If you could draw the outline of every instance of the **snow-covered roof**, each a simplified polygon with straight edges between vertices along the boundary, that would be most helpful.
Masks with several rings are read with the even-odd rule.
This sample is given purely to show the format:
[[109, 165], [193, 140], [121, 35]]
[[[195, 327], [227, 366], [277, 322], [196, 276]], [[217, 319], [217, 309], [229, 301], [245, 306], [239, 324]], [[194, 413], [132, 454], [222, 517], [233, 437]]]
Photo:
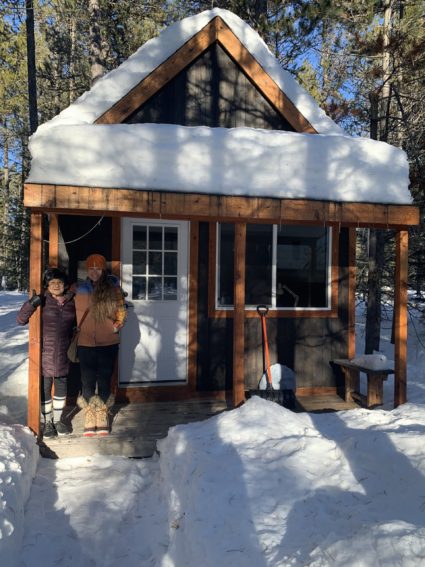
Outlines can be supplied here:
[[215, 194], [332, 200], [332, 201], [410, 204], [411, 198], [408, 188], [408, 167], [405, 152], [390, 145], [365, 138], [342, 136], [303, 134], [247, 128], [232, 129], [151, 124], [83, 125], [65, 126], [42, 131], [31, 140], [30, 148], [33, 157], [29, 182], [68, 185], [180, 191]]
[[71, 124], [91, 124], [118, 101], [204, 27], [214, 18], [218, 16], [229, 26], [241, 42], [316, 130], [321, 133], [339, 135], [344, 133], [340, 127], [328, 117], [312, 98], [281, 65], [255, 30], [233, 13], [223, 9], [215, 8], [184, 19], [168, 27], [158, 36], [148, 41], [121, 65], [97, 81], [93, 87], [53, 119], [40, 128]]
[[[30, 140], [32, 163], [28, 182], [50, 184], [123, 188], [288, 198], [321, 199], [343, 202], [365, 202], [395, 204], [411, 204], [407, 158], [403, 151], [383, 143], [364, 138], [348, 137], [320, 108], [305, 90], [284, 70], [259, 36], [252, 28], [231, 12], [216, 8], [185, 19], [167, 28], [157, 37], [149, 41], [117, 69], [104, 76], [87, 92], [53, 119], [38, 128]], [[216, 16], [220, 16], [319, 134], [304, 134], [247, 128], [230, 129], [153, 124], [129, 124], [101, 125], [94, 122]]]

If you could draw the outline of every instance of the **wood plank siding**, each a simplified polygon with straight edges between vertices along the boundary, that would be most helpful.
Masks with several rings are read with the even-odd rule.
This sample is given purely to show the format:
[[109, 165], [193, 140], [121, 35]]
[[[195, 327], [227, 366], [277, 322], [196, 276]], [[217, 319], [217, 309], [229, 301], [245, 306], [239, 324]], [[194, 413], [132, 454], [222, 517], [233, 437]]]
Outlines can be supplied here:
[[125, 123], [152, 123], [175, 124], [186, 126], [200, 126], [232, 128], [237, 127], [249, 127], [278, 130], [295, 131], [289, 123], [265, 98], [219, 44], [213, 43], [206, 51], [127, 118]]
[[[346, 356], [349, 340], [349, 278], [350, 274], [349, 257], [350, 242], [348, 229], [342, 229], [334, 235], [339, 241], [338, 268], [338, 306], [336, 316], [319, 317], [304, 312], [302, 317], [292, 318], [275, 317], [271, 312], [267, 320], [271, 362], [278, 362], [286, 365], [295, 370], [298, 376], [298, 387], [310, 390], [316, 387], [340, 387], [329, 364], [332, 359]], [[213, 224], [201, 222], [199, 229], [199, 244], [198, 343], [198, 372], [197, 389], [203, 391], [232, 388], [233, 356], [233, 317], [223, 318], [212, 318], [209, 312], [209, 290], [213, 277], [210, 272], [215, 259], [211, 260], [211, 254], [215, 254], [210, 245], [209, 231], [215, 229]], [[248, 389], [256, 388], [263, 371], [262, 342], [261, 327], [259, 317], [245, 317], [244, 332], [245, 386]]]
[[171, 56], [159, 66], [97, 120], [97, 124], [111, 124], [123, 122], [190, 65], [214, 44], [220, 45], [234, 61], [236, 61], [247, 77], [285, 120], [298, 132], [316, 133], [316, 131], [245, 47], [221, 18], [216, 17]]

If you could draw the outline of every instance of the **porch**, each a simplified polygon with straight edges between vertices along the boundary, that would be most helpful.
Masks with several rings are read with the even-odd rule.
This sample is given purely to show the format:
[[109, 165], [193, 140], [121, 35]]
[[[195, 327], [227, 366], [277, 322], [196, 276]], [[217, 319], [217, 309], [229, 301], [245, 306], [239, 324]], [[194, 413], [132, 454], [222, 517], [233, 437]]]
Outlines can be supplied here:
[[[40, 449], [42, 456], [49, 458], [60, 458], [90, 456], [95, 454], [110, 455], [120, 455], [132, 458], [141, 458], [150, 457], [156, 452], [156, 442], [160, 439], [166, 437], [169, 428], [179, 424], [184, 424], [205, 420], [224, 411], [232, 409], [232, 404], [230, 400], [197, 400], [193, 401], [157, 402], [122, 404], [116, 404], [113, 409], [112, 421], [112, 434], [106, 437], [83, 438], [83, 413], [75, 406], [70, 406], [65, 409], [68, 421], [72, 426], [72, 434], [62, 438], [45, 439], [41, 444]], [[296, 412], [329, 412], [353, 409], [359, 407], [356, 402], [346, 402], [336, 394], [329, 393], [325, 395], [303, 396], [297, 398]]]

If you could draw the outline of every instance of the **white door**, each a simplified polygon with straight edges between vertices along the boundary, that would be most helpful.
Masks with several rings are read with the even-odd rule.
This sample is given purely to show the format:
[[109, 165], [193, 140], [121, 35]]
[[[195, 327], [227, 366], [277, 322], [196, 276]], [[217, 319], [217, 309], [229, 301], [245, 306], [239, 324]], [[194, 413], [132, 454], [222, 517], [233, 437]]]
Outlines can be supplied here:
[[187, 338], [188, 316], [188, 223], [180, 221], [162, 221], [125, 218], [122, 225], [122, 287], [127, 293], [128, 319], [121, 333], [120, 358], [120, 384], [140, 386], [187, 383]]

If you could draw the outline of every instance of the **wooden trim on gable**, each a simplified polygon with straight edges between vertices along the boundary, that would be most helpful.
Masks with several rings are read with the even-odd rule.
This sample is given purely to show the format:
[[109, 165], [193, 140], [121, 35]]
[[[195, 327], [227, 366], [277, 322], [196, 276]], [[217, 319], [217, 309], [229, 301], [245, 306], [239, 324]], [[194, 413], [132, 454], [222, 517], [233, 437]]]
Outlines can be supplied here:
[[419, 208], [411, 205], [390, 205], [371, 203], [345, 203], [330, 201], [233, 196], [110, 188], [98, 188], [26, 183], [24, 189], [24, 205], [32, 209], [63, 214], [93, 214], [94, 212], [111, 216], [143, 216], [153, 218], [208, 221], [235, 222], [243, 220], [249, 222], [308, 224], [321, 224], [360, 227], [371, 227], [393, 229], [401, 229], [419, 224]]
[[218, 42], [233, 60], [244, 72], [257, 88], [269, 102], [293, 127], [298, 132], [316, 134], [317, 130], [313, 127], [271, 77], [261, 66], [254, 57], [242, 43], [234, 33], [221, 18], [216, 18], [217, 38]]
[[315, 129], [301, 113], [271, 77], [262, 67], [229, 27], [218, 15], [139, 83], [127, 94], [96, 120], [94, 124], [116, 124], [121, 123], [189, 65], [216, 41], [217, 41], [230, 57], [241, 69], [259, 91], [285, 120], [289, 122], [297, 132], [318, 133]]

